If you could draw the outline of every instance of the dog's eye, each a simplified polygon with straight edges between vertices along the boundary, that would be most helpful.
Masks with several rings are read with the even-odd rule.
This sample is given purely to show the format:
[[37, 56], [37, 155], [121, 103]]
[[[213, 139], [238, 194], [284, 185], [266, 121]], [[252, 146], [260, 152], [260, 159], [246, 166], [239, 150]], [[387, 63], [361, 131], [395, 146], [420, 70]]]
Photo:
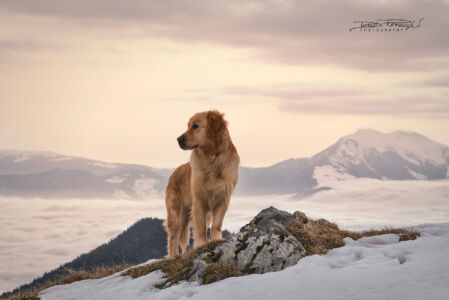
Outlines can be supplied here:
[[197, 124], [193, 124], [192, 128], [194, 129], [198, 129], [199, 127], [199, 125]]

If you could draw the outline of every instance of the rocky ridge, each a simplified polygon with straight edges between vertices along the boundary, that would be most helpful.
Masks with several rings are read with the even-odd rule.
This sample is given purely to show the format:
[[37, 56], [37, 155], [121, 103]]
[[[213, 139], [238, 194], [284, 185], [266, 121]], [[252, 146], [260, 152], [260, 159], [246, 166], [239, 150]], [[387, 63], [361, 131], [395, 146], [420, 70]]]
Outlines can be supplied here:
[[378, 235], [395, 234], [398, 241], [404, 241], [416, 239], [420, 233], [411, 229], [399, 228], [389, 228], [378, 230], [371, 230], [360, 232], [354, 232], [340, 229], [336, 224], [323, 219], [309, 219], [305, 214], [298, 211], [292, 214], [272, 207], [263, 210], [237, 232], [224, 240], [210, 242], [200, 247], [189, 250], [185, 254], [170, 258], [166, 258], [128, 269], [120, 274], [123, 276], [140, 277], [159, 270], [163, 275], [155, 287], [160, 288], [166, 288], [183, 281], [195, 281], [202, 285], [222, 280], [229, 277], [233, 277], [279, 271], [296, 264], [303, 257], [316, 254], [323, 255], [332, 249], [344, 246], [347, 241]]
[[298, 260], [306, 255], [306, 251], [303, 246], [287, 229], [284, 224], [301, 222], [306, 223], [308, 218], [302, 212], [296, 212], [292, 214], [272, 207], [263, 210], [248, 224], [242, 227], [238, 233], [231, 236], [228, 240], [219, 244], [211, 250], [201, 254], [194, 260], [192, 268], [186, 274], [185, 279], [189, 281], [196, 281], [203, 283], [209, 268], [217, 265], [230, 264], [237, 268], [237, 270], [246, 274], [251, 274], [255, 273], [260, 274], [273, 271], [279, 271], [296, 264]]

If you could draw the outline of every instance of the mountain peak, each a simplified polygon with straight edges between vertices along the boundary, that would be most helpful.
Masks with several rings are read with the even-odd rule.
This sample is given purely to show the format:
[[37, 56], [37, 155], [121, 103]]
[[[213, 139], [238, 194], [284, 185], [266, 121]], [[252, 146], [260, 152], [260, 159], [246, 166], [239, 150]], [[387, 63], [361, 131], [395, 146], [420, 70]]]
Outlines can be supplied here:
[[443, 144], [438, 143], [434, 141], [423, 135], [416, 132], [410, 131], [399, 130], [388, 133], [383, 132], [376, 130], [368, 128], [364, 128], [358, 130], [352, 134], [343, 137], [343, 138], [348, 138], [362, 141], [366, 139], [374, 139], [383, 140], [400, 138], [405, 139], [413, 139], [416, 143], [417, 141], [424, 142], [429, 142], [440, 145], [440, 146], [449, 147]]
[[369, 128], [361, 128], [357, 130], [353, 135], [360, 135], [364, 134], [362, 135], [371, 134], [383, 134], [383, 133], [377, 130]]
[[446, 158], [444, 152], [448, 151], [449, 147], [443, 144], [438, 143], [418, 133], [409, 131], [396, 131], [389, 133], [385, 133], [371, 129], [361, 129], [350, 135], [345, 136], [339, 141], [345, 144], [352, 143], [347, 141], [356, 142], [358, 150], [369, 149], [381, 152], [393, 151], [404, 154], [415, 156], [415, 158], [425, 158], [438, 163], [445, 163]]
[[388, 133], [383, 132], [376, 130], [367, 128], [363, 128], [358, 130], [352, 134], [342, 137], [345, 138], [349, 138], [357, 140], [372, 139], [385, 139], [389, 137], [390, 136], [400, 137], [415, 138], [424, 138], [428, 140], [430, 140], [429, 139], [422, 135], [415, 132], [409, 131], [402, 131], [400, 130]]
[[318, 155], [315, 160], [320, 162], [318, 168], [313, 171], [318, 182], [322, 183], [324, 178], [346, 178], [350, 175], [356, 177], [365, 177], [389, 179], [437, 179], [449, 177], [449, 147], [434, 141], [418, 133], [405, 131], [397, 131], [390, 133], [384, 133], [370, 129], [361, 129], [350, 135], [343, 137], [336, 143]]

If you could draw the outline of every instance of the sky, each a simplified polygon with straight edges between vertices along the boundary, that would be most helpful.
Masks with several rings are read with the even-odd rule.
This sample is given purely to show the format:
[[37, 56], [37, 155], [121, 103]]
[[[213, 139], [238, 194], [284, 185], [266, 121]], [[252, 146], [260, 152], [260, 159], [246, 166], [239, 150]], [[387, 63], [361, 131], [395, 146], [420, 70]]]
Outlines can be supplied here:
[[[263, 1], [171, 0], [101, 0], [79, 1], [41, 0], [1, 0], [0, 5], [0, 149], [43, 150], [107, 161], [144, 164], [155, 167], [174, 167], [188, 160], [189, 153], [177, 147], [176, 138], [185, 131], [188, 118], [196, 112], [217, 109], [225, 113], [231, 135], [245, 166], [267, 166], [292, 157], [308, 157], [324, 149], [341, 137], [362, 128], [371, 128], [386, 132], [398, 130], [415, 131], [449, 146], [449, 19], [449, 2], [441, 0], [403, 1], [318, 0], [314, 1], [267, 0]], [[396, 32], [348, 30], [359, 25], [358, 21], [374, 21], [391, 18], [421, 21], [420, 27]]]

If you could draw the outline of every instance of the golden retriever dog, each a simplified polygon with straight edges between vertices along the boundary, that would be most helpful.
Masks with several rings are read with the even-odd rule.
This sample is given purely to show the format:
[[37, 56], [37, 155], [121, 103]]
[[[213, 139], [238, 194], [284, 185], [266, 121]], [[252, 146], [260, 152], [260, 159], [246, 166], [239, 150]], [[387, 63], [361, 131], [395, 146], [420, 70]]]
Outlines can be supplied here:
[[185, 254], [189, 242], [191, 222], [193, 225], [194, 247], [198, 247], [206, 243], [207, 239], [206, 232], [211, 223], [210, 240], [218, 240], [222, 238], [221, 233], [222, 223], [229, 204], [231, 195], [237, 183], [238, 178], [239, 156], [232, 142], [222, 113], [212, 110], [212, 111], [197, 113], [189, 119], [187, 131], [177, 138], [179, 146], [184, 150], [192, 150], [189, 162], [178, 167], [170, 177], [166, 190], [166, 199], [167, 219], [165, 223], [165, 229], [168, 235], [168, 254], [170, 258], [179, 254], [178, 245]]

